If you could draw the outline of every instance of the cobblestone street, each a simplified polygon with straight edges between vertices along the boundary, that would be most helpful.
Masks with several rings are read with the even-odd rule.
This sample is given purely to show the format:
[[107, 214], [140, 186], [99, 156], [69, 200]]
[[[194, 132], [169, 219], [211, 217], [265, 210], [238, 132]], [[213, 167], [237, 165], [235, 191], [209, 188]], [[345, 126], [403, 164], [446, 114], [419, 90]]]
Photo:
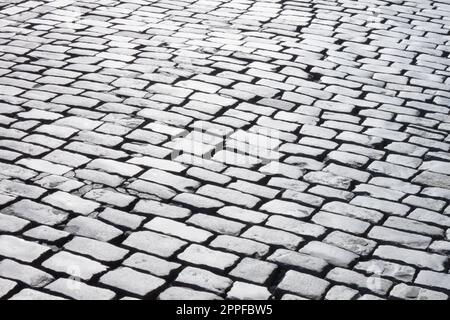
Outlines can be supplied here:
[[328, 299], [450, 299], [450, 279], [450, 0], [85, 0], [0, 0], [0, 299]]

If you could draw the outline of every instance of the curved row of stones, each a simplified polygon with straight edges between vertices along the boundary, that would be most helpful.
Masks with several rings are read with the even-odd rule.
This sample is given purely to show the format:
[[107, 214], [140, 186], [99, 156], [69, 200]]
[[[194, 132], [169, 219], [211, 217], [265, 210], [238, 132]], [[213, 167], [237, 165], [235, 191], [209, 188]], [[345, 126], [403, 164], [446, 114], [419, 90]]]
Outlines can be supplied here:
[[450, 79], [450, 6], [446, 1], [416, 0], [88, 0], [0, 0], [0, 299], [448, 299], [450, 284], [448, 257], [450, 250]]

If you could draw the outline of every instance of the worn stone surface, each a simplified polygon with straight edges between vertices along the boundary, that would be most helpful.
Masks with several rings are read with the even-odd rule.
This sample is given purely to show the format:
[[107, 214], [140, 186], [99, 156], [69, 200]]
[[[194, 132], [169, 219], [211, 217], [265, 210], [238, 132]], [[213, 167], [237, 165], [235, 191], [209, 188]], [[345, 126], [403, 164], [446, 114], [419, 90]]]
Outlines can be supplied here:
[[449, 51], [450, 7], [446, 1], [344, 0], [264, 1], [260, 0], [178, 1], [174, 0], [56, 1], [0, 0], [0, 299], [421, 299], [448, 299], [450, 292], [449, 268], [450, 240], [450, 68]]

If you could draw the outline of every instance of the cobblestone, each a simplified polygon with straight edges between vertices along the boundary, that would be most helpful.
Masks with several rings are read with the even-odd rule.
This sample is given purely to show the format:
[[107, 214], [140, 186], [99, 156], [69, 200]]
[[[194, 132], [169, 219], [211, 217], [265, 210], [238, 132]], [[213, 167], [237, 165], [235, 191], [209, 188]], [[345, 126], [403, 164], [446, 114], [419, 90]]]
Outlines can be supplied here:
[[225, 277], [219, 276], [209, 271], [201, 269], [191, 267], [187, 267], [181, 271], [176, 280], [178, 282], [192, 285], [201, 287], [205, 289], [219, 294], [223, 293], [231, 286], [232, 282], [231, 280]]
[[164, 0], [140, 1], [0, 1], [0, 226], [0, 299], [328, 299], [448, 299], [450, 292], [449, 276], [450, 230], [450, 144], [448, 35], [450, 6], [435, 0], [412, 1], [368, 0], [363, 2], [306, 0], [299, 2], [249, 0], [168, 2]]
[[205, 241], [209, 239], [212, 235], [210, 232], [184, 224], [185, 223], [178, 222], [163, 218], [157, 217], [145, 225], [145, 228], [167, 234], [179, 237], [180, 238], [194, 242], [200, 243]]
[[33, 267], [23, 264], [18, 263], [12, 260], [5, 259], [0, 262], [0, 276], [6, 278], [20, 281], [32, 287], [42, 287], [53, 280], [53, 276], [48, 273]]
[[269, 299], [271, 295], [267, 288], [259, 286], [252, 284], [236, 281], [231, 289], [227, 294], [227, 298], [231, 299], [248, 300], [265, 300]]
[[314, 299], [318, 299], [322, 297], [326, 291], [327, 287], [329, 286], [329, 282], [325, 280], [312, 276], [311, 275], [290, 270], [288, 271], [283, 279], [278, 286], [279, 289], [284, 290], [295, 293], [301, 296], [308, 298]]
[[23, 290], [16, 294], [9, 299], [14, 300], [21, 300], [19, 301], [28, 300], [65, 300], [64, 298], [49, 294], [41, 292], [36, 290], [30, 289], [23, 289]]
[[446, 257], [441, 255], [433, 254], [420, 251], [407, 249], [396, 247], [383, 245], [378, 247], [374, 253], [374, 255], [379, 257], [383, 259], [402, 261], [414, 265], [418, 267], [427, 268], [438, 271], [444, 270], [444, 265], [446, 261]]
[[177, 258], [199, 265], [205, 265], [222, 270], [227, 268], [231, 266], [238, 260], [238, 256], [232, 254], [210, 249], [206, 247], [195, 244], [191, 245], [177, 257]]
[[337, 266], [346, 267], [350, 265], [354, 261], [359, 257], [357, 255], [349, 251], [336, 247], [332, 245], [316, 241], [307, 243], [307, 245], [300, 249], [300, 253], [308, 254], [315, 257], [321, 258], [329, 263]]
[[436, 291], [423, 288], [415, 286], [409, 286], [405, 284], [399, 284], [393, 288], [390, 294], [390, 296], [402, 299], [409, 300], [448, 300], [448, 295]]
[[175, 238], [171, 237], [148, 231], [140, 231], [131, 234], [123, 243], [123, 244], [132, 248], [136, 248], [140, 250], [158, 255], [164, 257], [168, 257], [178, 250], [186, 244], [186, 242]]
[[232, 252], [254, 256], [260, 257], [265, 255], [269, 250], [270, 246], [258, 242], [247, 239], [244, 239], [239, 237], [235, 237], [224, 235], [220, 235], [211, 242], [211, 246], [215, 248], [221, 248]]
[[63, 294], [77, 300], [110, 300], [115, 297], [115, 293], [112, 291], [107, 289], [99, 288], [87, 285], [81, 282], [77, 282], [76, 280], [64, 279], [58, 279], [45, 287], [45, 288], [57, 293]]
[[0, 235], [0, 255], [11, 258], [15, 258], [21, 261], [28, 262], [32, 262], [36, 260], [46, 252], [51, 249], [33, 242], [26, 241], [22, 239], [15, 237], [7, 235]]
[[196, 300], [222, 300], [220, 297], [214, 294], [202, 291], [195, 290], [187, 288], [174, 286], [167, 289], [158, 296], [158, 299], [163, 300], [179, 300], [183, 299]]
[[87, 215], [91, 213], [100, 206], [93, 201], [87, 200], [82, 198], [65, 192], [58, 191], [48, 196], [43, 199], [44, 202], [62, 209], [67, 210], [73, 211], [80, 214]]
[[70, 222], [66, 224], [65, 231], [74, 234], [104, 241], [108, 241], [117, 237], [122, 234], [122, 231], [112, 226], [100, 221], [96, 219], [79, 216], [69, 221]]
[[108, 243], [103, 242], [91, 239], [79, 237], [75, 237], [63, 247], [68, 250], [85, 255], [90, 256], [97, 260], [105, 262], [113, 262], [121, 260], [128, 252], [127, 250], [117, 247]]
[[[335, 268], [326, 275], [328, 280], [332, 280], [341, 283], [349, 285], [357, 286], [359, 288], [363, 288], [368, 289], [372, 291], [377, 294], [384, 295], [388, 292], [392, 285], [391, 281], [384, 279], [371, 279], [359, 273], [350, 270], [339, 268]], [[377, 281], [376, 285], [372, 282]]]
[[13, 281], [5, 279], [0, 279], [0, 297], [4, 297], [16, 287], [17, 283]]
[[114, 288], [117, 288], [140, 296], [144, 296], [152, 292], [157, 289], [165, 283], [163, 279], [150, 275], [139, 272], [127, 267], [123, 267], [110, 271], [104, 275], [100, 278], [100, 282]]

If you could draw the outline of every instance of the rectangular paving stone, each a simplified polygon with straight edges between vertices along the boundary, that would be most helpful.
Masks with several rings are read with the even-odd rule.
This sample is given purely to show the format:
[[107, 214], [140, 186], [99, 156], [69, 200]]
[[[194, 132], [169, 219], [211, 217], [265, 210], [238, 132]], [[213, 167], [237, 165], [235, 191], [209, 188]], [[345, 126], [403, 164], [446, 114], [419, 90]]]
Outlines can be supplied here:
[[111, 223], [112, 224], [130, 229], [134, 230], [140, 226], [142, 222], [145, 218], [135, 214], [131, 214], [120, 210], [110, 208], [106, 208], [106, 209], [100, 213], [98, 217]]
[[149, 215], [153, 215], [165, 217], [170, 218], [183, 218], [187, 217], [191, 215], [191, 210], [181, 207], [173, 205], [166, 204], [159, 201], [149, 200], [141, 200], [135, 205], [134, 211], [142, 213]]
[[42, 266], [53, 271], [58, 272], [64, 273], [70, 276], [76, 276], [84, 280], [90, 280], [94, 276], [107, 270], [108, 268], [100, 263], [82, 256], [72, 254], [68, 252], [64, 251], [60, 251], [42, 263]]
[[326, 211], [339, 214], [353, 218], [367, 221], [372, 223], [376, 223], [380, 221], [383, 217], [382, 213], [375, 210], [367, 209], [361, 207], [355, 206], [342, 202], [337, 201], [333, 201], [325, 204], [322, 208], [325, 212]]
[[96, 219], [82, 216], [77, 216], [71, 220], [67, 223], [64, 230], [69, 233], [87, 237], [95, 239], [102, 241], [109, 241], [123, 234], [121, 230], [115, 227]]
[[224, 249], [228, 251], [240, 254], [251, 256], [260, 257], [265, 255], [269, 250], [269, 246], [265, 244], [251, 240], [239, 237], [226, 235], [219, 235], [209, 244], [214, 248]]
[[242, 229], [246, 228], [246, 225], [238, 222], [204, 214], [195, 214], [189, 218], [186, 222], [193, 224], [201, 228], [215, 232], [221, 234], [235, 235], [239, 235]]
[[176, 189], [182, 191], [191, 191], [196, 189], [201, 185], [196, 180], [190, 179], [166, 172], [161, 170], [155, 169], [151, 169], [140, 175], [141, 179], [152, 181], [156, 183], [165, 185]]
[[384, 223], [385, 226], [401, 230], [403, 230], [425, 235], [436, 236], [440, 237], [444, 233], [443, 229], [415, 220], [391, 216]]
[[347, 267], [354, 261], [359, 257], [354, 253], [332, 245], [325, 243], [317, 241], [313, 241], [308, 243], [303, 247], [299, 251], [299, 252], [323, 259], [324, 260], [333, 265], [343, 267]]
[[364, 238], [366, 237], [356, 236], [343, 232], [339, 231], [334, 231], [327, 235], [323, 242], [336, 246], [354, 253], [358, 255], [365, 256], [371, 254], [377, 245], [375, 241]]
[[354, 271], [341, 268], [335, 268], [329, 272], [326, 277], [327, 279], [348, 285], [357, 286], [358, 288], [367, 289], [377, 294], [385, 295], [392, 286], [392, 282], [386, 279], [380, 278], [376, 278], [377, 284], [372, 283], [376, 280]]
[[425, 270], [421, 270], [423, 271], [420, 271], [415, 281], [416, 284], [432, 287], [443, 288], [441, 289], [449, 290], [450, 286], [450, 275], [443, 273], [436, 272]]
[[139, 272], [127, 267], [123, 267], [110, 271], [104, 275], [100, 278], [100, 282], [111, 287], [126, 291], [140, 296], [144, 296], [154, 291], [163, 285], [165, 282], [163, 279], [147, 274]]
[[170, 262], [160, 258], [154, 256], [141, 253], [136, 253], [127, 258], [123, 263], [123, 265], [144, 271], [148, 272], [159, 277], [163, 277], [167, 276], [175, 270], [179, 269], [182, 266], [178, 263]]
[[30, 229], [24, 233], [24, 236], [26, 236], [30, 238], [50, 244], [54, 244], [54, 243], [70, 236], [70, 234], [64, 231], [59, 230], [52, 227], [47, 226], [43, 225], [40, 225], [40, 226]]
[[108, 243], [92, 239], [85, 238], [81, 237], [74, 237], [73, 239], [64, 245], [64, 248], [70, 251], [89, 256], [97, 260], [108, 263], [109, 262], [115, 262], [121, 260], [129, 251]]
[[188, 247], [181, 253], [178, 256], [179, 259], [198, 265], [203, 265], [222, 270], [232, 266], [239, 258], [237, 255], [232, 254], [210, 249], [204, 246], [202, 246], [195, 244], [193, 244]]
[[397, 279], [404, 282], [411, 282], [414, 277], [416, 272], [415, 268], [396, 263], [386, 261], [382, 260], [375, 259], [369, 261], [359, 262], [355, 267], [356, 270], [359, 270], [369, 274], [372, 274], [376, 276], [384, 276]]
[[45, 301], [50, 300], [67, 300], [61, 297], [49, 294], [35, 290], [31, 289], [23, 289], [18, 293], [11, 297], [10, 300], [17, 300], [21, 301], [30, 300], [35, 300], [37, 301], [41, 300]]
[[4, 297], [16, 287], [17, 283], [13, 281], [5, 279], [0, 279], [0, 298]]
[[83, 215], [87, 215], [91, 213], [100, 206], [99, 204], [93, 201], [84, 199], [66, 192], [58, 191], [48, 196], [43, 199], [44, 202], [62, 209], [72, 211]]
[[96, 287], [85, 284], [85, 283], [70, 279], [58, 279], [45, 287], [45, 288], [56, 293], [59, 293], [72, 298], [76, 300], [111, 300], [116, 296], [114, 292], [110, 290]]
[[14, 181], [8, 180], [2, 180], [0, 183], [0, 193], [11, 196], [21, 196], [27, 198], [36, 199], [43, 195], [47, 191], [44, 189], [36, 186]]
[[106, 189], [93, 189], [84, 195], [85, 198], [94, 200], [100, 202], [119, 207], [126, 207], [135, 200], [135, 197], [130, 195]]
[[143, 169], [139, 167], [134, 165], [133, 165], [113, 160], [105, 159], [95, 159], [87, 165], [87, 168], [102, 170], [107, 172], [129, 177], [135, 175]]
[[[0, 170], [2, 175], [14, 178], [18, 178], [20, 179], [27, 180], [36, 176], [37, 172], [16, 165], [12, 165], [4, 163], [0, 163]], [[4, 152], [3, 149], [2, 152]]]
[[278, 286], [279, 289], [294, 293], [307, 298], [316, 299], [320, 299], [325, 293], [329, 285], [329, 282], [320, 278], [305, 273], [301, 273], [296, 271], [291, 270], [286, 273], [284, 277]]
[[224, 300], [220, 296], [204, 291], [199, 291], [184, 287], [175, 286], [167, 289], [161, 293], [158, 297], [158, 299], [163, 300], [181, 300], [189, 298], [196, 300]]
[[10, 233], [15, 233], [19, 231], [24, 229], [25, 227], [29, 225], [30, 222], [24, 219], [19, 218], [5, 214], [0, 214], [0, 231]]
[[313, 208], [297, 204], [297, 203], [275, 199], [265, 203], [260, 209], [264, 211], [269, 212], [273, 214], [280, 214], [294, 217], [299, 218], [304, 218], [309, 216], [313, 212]]
[[408, 206], [395, 202], [377, 199], [372, 197], [362, 196], [357, 196], [350, 201], [350, 204], [354, 205], [368, 208], [381, 211], [390, 214], [398, 216], [405, 216], [410, 209]]
[[382, 245], [375, 250], [374, 255], [383, 259], [385, 259], [402, 262], [414, 265], [421, 268], [427, 268], [436, 271], [440, 271], [444, 270], [444, 266], [447, 260], [447, 257], [441, 255], [433, 254], [421, 251], [408, 249], [386, 245]]
[[0, 262], [0, 276], [6, 278], [16, 280], [24, 283], [29, 286], [38, 288], [44, 286], [50, 282], [54, 280], [53, 276], [48, 273], [31, 266], [19, 263], [15, 261], [9, 259], [5, 259]]
[[178, 282], [190, 285], [194, 285], [205, 289], [212, 292], [219, 294], [224, 293], [233, 283], [231, 279], [221, 276], [209, 271], [198, 268], [191, 267], [187, 267], [181, 271], [175, 280]]
[[251, 258], [243, 258], [239, 263], [230, 273], [230, 275], [253, 282], [254, 283], [264, 284], [267, 280], [274, 272], [278, 268], [275, 264]]
[[167, 171], [175, 172], [179, 172], [183, 171], [186, 167], [183, 165], [179, 163], [173, 161], [162, 159], [155, 158], [144, 156], [145, 157], [133, 158], [127, 162], [134, 164], [155, 168]]
[[301, 237], [285, 231], [268, 228], [257, 226], [253, 226], [246, 231], [240, 236], [251, 239], [265, 243], [270, 244], [283, 246], [289, 249], [295, 250], [297, 247], [304, 239]]
[[257, 197], [237, 191], [230, 189], [223, 188], [208, 184], [199, 188], [197, 191], [197, 193], [227, 202], [232, 204], [239, 205], [243, 206], [250, 209], [254, 207], [260, 200]]
[[449, 295], [436, 291], [427, 289], [420, 287], [407, 285], [407, 284], [402, 283], [395, 286], [390, 292], [390, 296], [406, 300], [447, 300]]
[[1, 210], [1, 212], [7, 214], [11, 215], [28, 220], [47, 225], [55, 225], [60, 223], [64, 221], [68, 218], [68, 213], [65, 212], [30, 200], [21, 200]]
[[138, 232], [131, 233], [123, 243], [123, 245], [131, 248], [136, 249], [149, 253], [157, 255], [165, 258], [169, 257], [179, 250], [188, 243], [187, 242], [173, 237], [149, 231], [140, 231]]
[[426, 249], [431, 242], [431, 238], [419, 235], [417, 235], [393, 229], [383, 227], [375, 226], [369, 231], [368, 237], [370, 238], [401, 245], [417, 249]]
[[34, 242], [27, 241], [14, 236], [6, 235], [0, 235], [0, 255], [11, 258], [26, 262], [32, 262], [36, 260], [44, 254], [50, 250], [50, 248], [39, 244]]
[[356, 234], [362, 234], [370, 227], [369, 223], [356, 219], [343, 216], [336, 214], [329, 213], [321, 211], [313, 216], [312, 221], [316, 223], [325, 227], [336, 229]]
[[292, 218], [279, 215], [271, 215], [267, 221], [265, 225], [282, 230], [287, 231], [304, 236], [315, 237], [315, 238], [319, 237], [325, 233], [327, 229], [322, 226], [315, 224], [301, 221], [297, 219]]
[[156, 217], [149, 222], [144, 226], [145, 228], [178, 237], [187, 240], [194, 242], [200, 243], [204, 242], [212, 236], [212, 233], [195, 227], [189, 226], [183, 223], [159, 217]]
[[313, 271], [314, 272], [321, 273], [328, 264], [326, 261], [320, 258], [289, 250], [281, 249], [277, 249], [273, 254], [268, 257], [268, 260], [279, 264], [296, 267]]

